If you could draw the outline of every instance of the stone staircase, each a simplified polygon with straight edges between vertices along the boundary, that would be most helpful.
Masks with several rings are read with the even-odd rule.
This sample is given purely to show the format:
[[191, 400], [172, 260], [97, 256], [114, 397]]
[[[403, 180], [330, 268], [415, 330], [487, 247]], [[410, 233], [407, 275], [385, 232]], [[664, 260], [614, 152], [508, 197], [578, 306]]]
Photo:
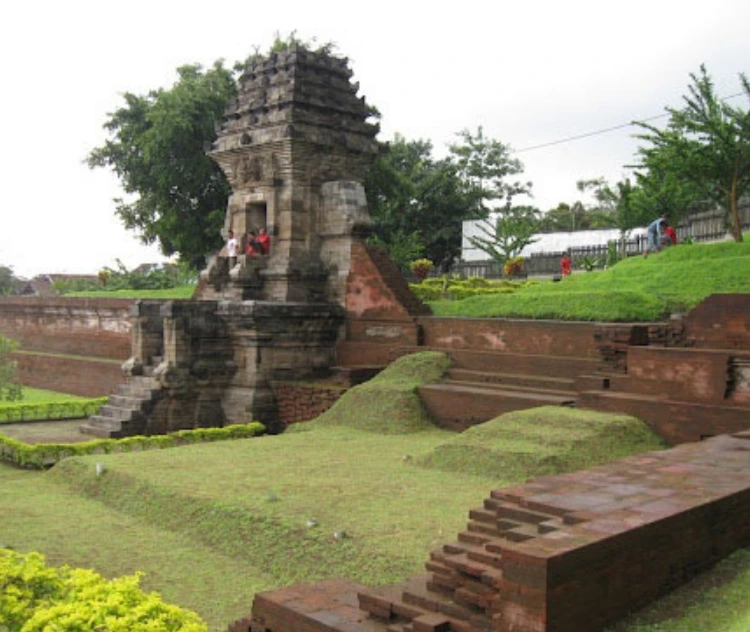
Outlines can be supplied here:
[[141, 434], [144, 432], [148, 415], [161, 395], [161, 386], [158, 380], [153, 377], [154, 370], [161, 362], [161, 357], [154, 357], [151, 364], [144, 367], [144, 376], [129, 376], [126, 382], [118, 385], [114, 393], [108, 397], [108, 402], [100, 408], [97, 414], [91, 416], [79, 429], [82, 433], [104, 438], [119, 438]]
[[427, 409], [439, 425], [447, 429], [461, 431], [473, 425], [487, 421], [505, 412], [545, 405], [573, 406], [576, 402], [576, 376], [580, 373], [593, 373], [597, 367], [597, 360], [585, 358], [525, 354], [497, 353], [462, 350], [450, 350], [449, 354], [453, 363], [445, 379], [438, 383], [420, 387], [419, 393]]

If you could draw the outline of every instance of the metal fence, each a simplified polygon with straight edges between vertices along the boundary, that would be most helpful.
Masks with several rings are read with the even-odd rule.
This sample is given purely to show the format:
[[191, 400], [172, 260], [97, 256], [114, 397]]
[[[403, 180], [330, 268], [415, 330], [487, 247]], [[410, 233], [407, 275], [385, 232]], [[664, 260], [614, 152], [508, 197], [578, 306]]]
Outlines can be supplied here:
[[[695, 242], [704, 242], [721, 241], [728, 237], [725, 214], [723, 210], [717, 209], [690, 214], [677, 225], [678, 242], [683, 242], [689, 239]], [[546, 275], [560, 273], [560, 262], [563, 252], [535, 252], [524, 260], [524, 270], [527, 275]], [[486, 261], [460, 262], [455, 265], [451, 272], [466, 278], [478, 277], [491, 279], [503, 277], [502, 266], [491, 260]], [[609, 246], [605, 244], [571, 248], [568, 250], [575, 266], [580, 266], [588, 257], [588, 262], [599, 268], [604, 267], [607, 261]], [[618, 251], [626, 256], [631, 256], [643, 253], [646, 248], [647, 235], [638, 235], [617, 244]], [[740, 203], [738, 210], [742, 231], [750, 230], [750, 198], [745, 198]]]

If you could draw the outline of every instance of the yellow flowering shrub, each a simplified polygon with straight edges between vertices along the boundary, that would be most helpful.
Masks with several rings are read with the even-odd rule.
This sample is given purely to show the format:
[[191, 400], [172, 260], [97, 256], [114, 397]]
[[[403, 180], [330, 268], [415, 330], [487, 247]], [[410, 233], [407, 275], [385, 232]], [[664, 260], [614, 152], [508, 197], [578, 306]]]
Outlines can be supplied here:
[[206, 632], [208, 626], [196, 613], [163, 602], [157, 592], [146, 593], [139, 586], [141, 574], [107, 580], [94, 571], [63, 566], [59, 568], [47, 567], [43, 556], [38, 553], [20, 554], [7, 549], [0, 549], [0, 628], [13, 632], [79, 632], [83, 631], [122, 632]]

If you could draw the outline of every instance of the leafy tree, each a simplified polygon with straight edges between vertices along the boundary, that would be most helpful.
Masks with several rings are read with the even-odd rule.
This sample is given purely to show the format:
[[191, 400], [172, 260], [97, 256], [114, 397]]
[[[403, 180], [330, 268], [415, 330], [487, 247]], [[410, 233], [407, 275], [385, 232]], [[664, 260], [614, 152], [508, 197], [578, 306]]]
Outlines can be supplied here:
[[8, 266], [0, 265], [0, 295], [8, 295], [14, 293], [14, 287], [13, 283], [15, 279], [12, 268]]
[[483, 235], [468, 238], [471, 244], [484, 252], [501, 265], [516, 256], [527, 246], [538, 240], [533, 235], [538, 232], [540, 215], [538, 209], [528, 206], [512, 206], [508, 204], [503, 208], [495, 211], [494, 224], [489, 219], [476, 224]]
[[90, 152], [87, 160], [89, 167], [110, 167], [118, 177], [125, 191], [136, 196], [133, 201], [116, 200], [116, 212], [127, 228], [138, 230], [144, 243], [158, 242], [163, 253], [168, 255], [178, 252], [182, 259], [199, 268], [203, 266], [206, 254], [221, 245], [220, 232], [230, 188], [223, 173], [216, 163], [205, 154], [204, 146], [216, 139], [215, 125], [223, 114], [231, 97], [236, 93], [236, 85], [231, 71], [224, 68], [220, 60], [209, 69], [204, 70], [198, 65], [186, 65], [177, 69], [178, 80], [171, 88], [152, 91], [145, 95], [123, 94], [125, 105], [109, 115], [104, 127], [110, 134], [110, 139]]
[[633, 204], [641, 219], [640, 225], [645, 225], [655, 218], [666, 214], [675, 226], [681, 219], [695, 209], [700, 202], [706, 198], [706, 194], [701, 184], [693, 179], [685, 179], [683, 175], [673, 167], [682, 159], [680, 155], [673, 155], [674, 147], [650, 153], [648, 158], [635, 173], [637, 185], [633, 193]]
[[10, 355], [15, 349], [17, 345], [14, 341], [0, 336], [0, 400], [7, 400], [12, 401], [19, 400], [23, 398], [22, 388], [18, 380], [17, 373], [17, 363], [10, 359]]
[[591, 228], [619, 228], [624, 237], [631, 229], [647, 224], [650, 216], [644, 213], [644, 209], [634, 204], [637, 189], [627, 177], [611, 186], [603, 177], [591, 180], [578, 181], [577, 186], [581, 192], [591, 192], [596, 202], [596, 207], [590, 210], [591, 220]]
[[479, 126], [475, 135], [466, 128], [457, 134], [460, 140], [449, 147], [454, 162], [474, 203], [477, 214], [481, 217], [487, 217], [490, 208], [489, 203], [504, 200], [508, 201], [517, 194], [530, 193], [531, 182], [524, 183], [517, 181], [508, 182], [509, 178], [523, 172], [523, 164], [517, 159], [510, 157], [510, 147], [494, 139], [485, 137], [482, 126]]
[[[637, 123], [648, 132], [638, 136], [647, 146], [639, 148], [642, 169], [641, 182], [646, 186], [650, 177], [655, 180], [649, 185], [662, 193], [690, 193], [701, 192], [704, 196], [725, 209], [734, 239], [739, 242], [743, 240], [738, 211], [738, 198], [750, 191], [750, 111], [735, 107], [717, 98], [713, 82], [702, 64], [699, 75], [690, 73], [692, 84], [688, 86], [689, 94], [683, 97], [685, 104], [682, 109], [666, 108], [670, 118], [667, 127], [662, 130], [645, 123]], [[744, 95], [750, 100], [750, 82], [745, 74], [739, 75]]]
[[461, 252], [461, 224], [463, 220], [475, 218], [472, 200], [467, 194], [455, 165], [448, 159], [437, 160], [432, 157], [432, 144], [425, 140], [408, 141], [402, 136], [396, 135], [394, 141], [384, 146], [383, 151], [369, 171], [365, 181], [369, 209], [374, 223], [374, 241], [385, 246], [396, 263], [406, 270], [411, 261], [422, 256], [444, 266]]

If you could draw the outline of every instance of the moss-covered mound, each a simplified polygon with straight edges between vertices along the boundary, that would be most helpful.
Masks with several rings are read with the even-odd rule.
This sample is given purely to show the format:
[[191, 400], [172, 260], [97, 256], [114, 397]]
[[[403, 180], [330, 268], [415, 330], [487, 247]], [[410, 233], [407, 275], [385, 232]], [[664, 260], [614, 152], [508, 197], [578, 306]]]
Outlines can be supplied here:
[[416, 465], [443, 471], [468, 473], [494, 479], [526, 479], [549, 474], [556, 474], [578, 470], [615, 459], [664, 447], [662, 440], [639, 420], [629, 416], [550, 406], [508, 413], [466, 431], [415, 460]]
[[288, 431], [304, 431], [323, 426], [340, 425], [380, 434], [407, 434], [435, 427], [416, 392], [419, 386], [439, 380], [451, 362], [444, 353], [429, 351], [401, 357], [372, 379], [347, 391], [334, 406], [312, 422], [295, 425]]

